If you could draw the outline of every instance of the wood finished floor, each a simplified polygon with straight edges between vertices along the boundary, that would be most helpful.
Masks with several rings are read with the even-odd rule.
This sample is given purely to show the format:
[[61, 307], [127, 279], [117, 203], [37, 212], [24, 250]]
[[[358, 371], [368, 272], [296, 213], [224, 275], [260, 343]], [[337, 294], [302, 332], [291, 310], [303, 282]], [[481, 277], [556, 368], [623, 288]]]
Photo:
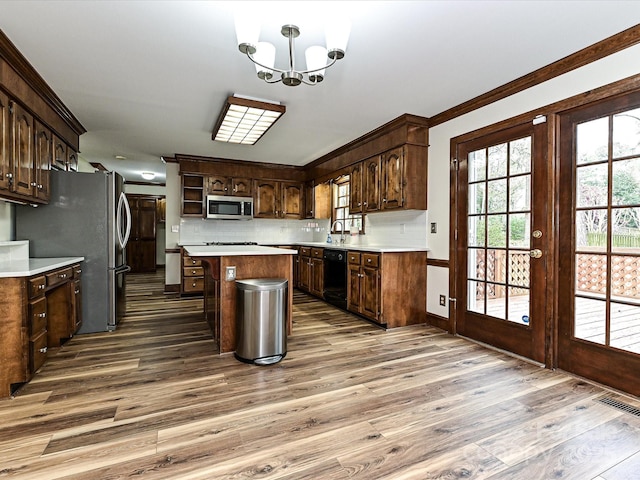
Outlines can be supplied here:
[[49, 479], [344, 479], [570, 479], [627, 480], [640, 478], [640, 418], [594, 401], [605, 394], [640, 407], [638, 399], [621, 396], [562, 373], [550, 371], [429, 327], [415, 326], [386, 332], [304, 294], [296, 293], [293, 330], [285, 360], [272, 367], [257, 367], [238, 362], [232, 355], [219, 356], [200, 312], [202, 300], [180, 300], [162, 295], [162, 275], [129, 275], [128, 315], [114, 333], [76, 336], [51, 356], [38, 375], [11, 399], [0, 400], [0, 478]]

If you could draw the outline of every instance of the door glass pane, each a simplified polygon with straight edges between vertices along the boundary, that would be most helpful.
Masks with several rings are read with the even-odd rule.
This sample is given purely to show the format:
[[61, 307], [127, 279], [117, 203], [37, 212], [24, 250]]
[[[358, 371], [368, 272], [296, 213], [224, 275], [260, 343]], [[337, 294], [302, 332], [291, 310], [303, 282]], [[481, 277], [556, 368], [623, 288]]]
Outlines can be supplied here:
[[629, 205], [640, 205], [640, 158], [634, 159], [615, 161], [612, 166], [612, 174], [613, 178], [612, 185], [612, 205], [622, 206]]
[[487, 247], [506, 247], [506, 232], [507, 228], [506, 221], [507, 215], [489, 215], [487, 218]]
[[471, 152], [468, 157], [469, 182], [474, 182], [479, 181], [486, 180], [486, 150], [482, 149], [474, 152]]
[[469, 280], [468, 282], [467, 303], [467, 310], [478, 313], [485, 314], [484, 306], [485, 308], [485, 294], [486, 286], [485, 282]]
[[509, 183], [510, 192], [509, 190], [510, 211], [523, 211], [530, 210], [530, 206], [531, 190], [530, 192], [531, 179], [531, 175], [522, 175], [520, 176], [510, 178]]
[[488, 196], [488, 213], [501, 213], [507, 211], [507, 179], [500, 179], [487, 182], [488, 190], [487, 194]]
[[469, 226], [468, 233], [468, 246], [485, 247], [485, 224], [486, 216], [474, 216], [472, 217], [468, 217], [468, 222]]
[[486, 183], [482, 183], [472, 184], [469, 185], [468, 206], [468, 214], [477, 214], [486, 213], [485, 207], [486, 187]]
[[583, 210], [576, 212], [576, 249], [580, 251], [597, 251], [601, 252], [606, 249], [607, 241], [607, 213], [606, 209], [595, 209], [593, 210]]
[[605, 296], [607, 287], [607, 255], [585, 254], [577, 254], [575, 262], [576, 268], [576, 289], [577, 293], [588, 294], [591, 296]]
[[611, 302], [610, 306], [611, 328], [610, 326], [611, 334], [610, 343], [612, 347], [637, 353], [640, 353], [640, 306]]
[[507, 175], [507, 144], [505, 143], [488, 148], [488, 178], [490, 179], [499, 177], [503, 177]]
[[608, 126], [609, 124], [608, 117], [605, 117], [577, 125], [576, 138], [576, 162], [578, 165], [606, 160], [608, 157], [608, 141], [609, 131]]
[[487, 283], [487, 309], [486, 314], [506, 321], [506, 302], [507, 294], [505, 285], [500, 284]]
[[575, 301], [575, 316], [574, 337], [605, 345], [606, 339], [606, 302], [603, 300], [590, 299], [576, 296]]
[[470, 248], [468, 251], [468, 277], [471, 279], [478, 279], [482, 280], [486, 278], [486, 271], [485, 250], [483, 249]]
[[506, 283], [506, 250], [495, 250], [487, 250], [486, 265], [486, 277], [488, 281]]
[[640, 253], [640, 208], [616, 208], [612, 209], [612, 251], [618, 253]]
[[[640, 257], [636, 256], [631, 256], [613, 255], [611, 258], [611, 295], [612, 299], [640, 304]], [[640, 318], [638, 318], [638, 322], [639, 329], [638, 333], [640, 334]], [[636, 253], [639, 250], [635, 249]]]
[[613, 153], [615, 158], [640, 154], [640, 109], [636, 109], [617, 114], [613, 116]]
[[510, 287], [508, 295], [508, 314], [507, 319], [510, 321], [527, 325], [530, 323], [530, 300], [529, 289], [517, 288]]
[[529, 287], [530, 283], [530, 264], [531, 258], [527, 252], [510, 252], [509, 259], [509, 284], [512, 286]]
[[608, 164], [598, 164], [589, 166], [581, 167], [577, 169], [577, 181], [576, 204], [577, 208], [588, 207], [606, 206], [608, 202]]
[[509, 166], [510, 170], [508, 174], [513, 175], [524, 173], [527, 173], [531, 171], [531, 136], [510, 142], [510, 155]]
[[518, 214], [513, 214], [509, 215], [509, 246], [517, 248], [529, 248], [530, 244], [530, 213], [520, 213]]

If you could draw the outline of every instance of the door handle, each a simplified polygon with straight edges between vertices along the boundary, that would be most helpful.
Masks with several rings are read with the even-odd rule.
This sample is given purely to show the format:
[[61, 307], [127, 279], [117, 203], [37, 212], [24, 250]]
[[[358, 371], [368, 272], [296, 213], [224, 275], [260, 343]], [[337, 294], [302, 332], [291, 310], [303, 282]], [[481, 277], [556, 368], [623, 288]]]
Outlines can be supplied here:
[[529, 254], [531, 258], [535, 258], [537, 259], [542, 257], [542, 251], [539, 249], [534, 249], [530, 251]]

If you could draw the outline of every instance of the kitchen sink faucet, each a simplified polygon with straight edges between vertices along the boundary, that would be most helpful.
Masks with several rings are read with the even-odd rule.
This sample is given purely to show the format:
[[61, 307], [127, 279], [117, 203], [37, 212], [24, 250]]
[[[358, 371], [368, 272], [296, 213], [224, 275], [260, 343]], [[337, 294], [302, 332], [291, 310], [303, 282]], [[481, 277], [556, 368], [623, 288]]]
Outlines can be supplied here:
[[344, 225], [343, 221], [337, 220], [335, 221], [334, 221], [330, 228], [330, 233], [332, 232], [336, 224], [340, 224], [341, 226], [341, 230], [340, 243], [341, 245], [345, 243], [345, 240]]

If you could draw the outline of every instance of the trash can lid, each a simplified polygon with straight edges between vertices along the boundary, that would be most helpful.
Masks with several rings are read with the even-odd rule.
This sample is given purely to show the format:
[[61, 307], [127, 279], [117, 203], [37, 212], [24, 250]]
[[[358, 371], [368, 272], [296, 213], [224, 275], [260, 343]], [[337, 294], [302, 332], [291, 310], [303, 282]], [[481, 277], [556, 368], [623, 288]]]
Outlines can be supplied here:
[[236, 280], [236, 284], [238, 289], [245, 290], [275, 290], [280, 289], [286, 287], [288, 280], [280, 278], [260, 278], [258, 279], [250, 279]]

